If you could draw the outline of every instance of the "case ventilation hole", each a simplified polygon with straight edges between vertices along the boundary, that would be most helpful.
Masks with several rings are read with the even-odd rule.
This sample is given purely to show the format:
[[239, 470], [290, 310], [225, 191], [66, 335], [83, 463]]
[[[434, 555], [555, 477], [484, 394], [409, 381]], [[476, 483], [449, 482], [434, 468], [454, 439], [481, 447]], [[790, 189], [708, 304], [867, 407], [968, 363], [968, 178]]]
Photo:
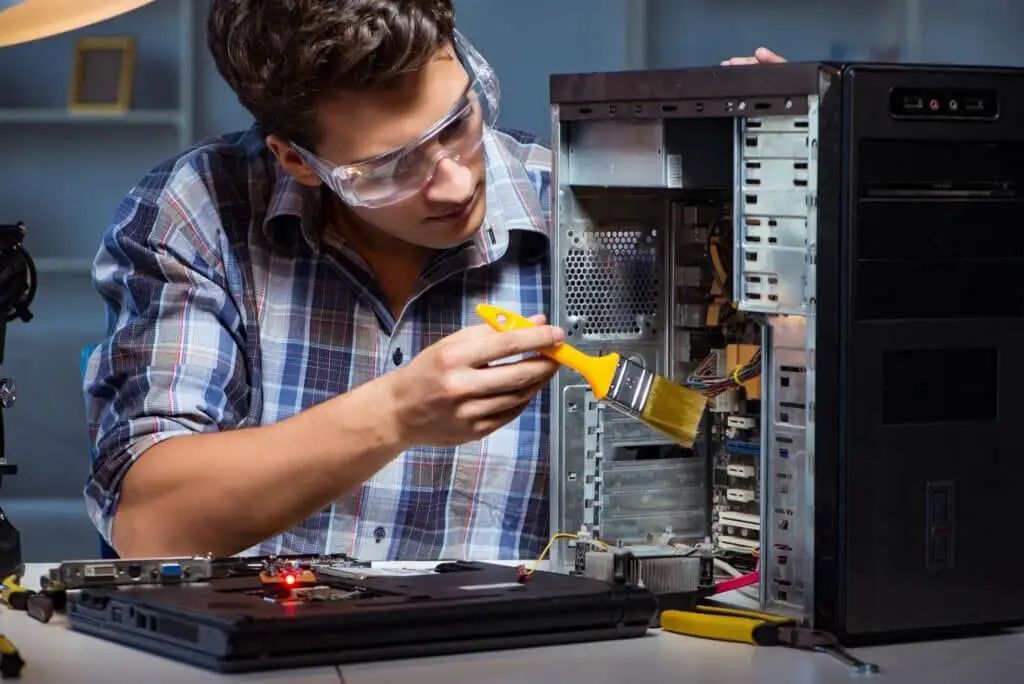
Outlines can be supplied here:
[[656, 247], [642, 244], [643, 232], [636, 230], [606, 230], [587, 233], [587, 243], [584, 247], [570, 249], [565, 258], [565, 284], [567, 317], [581, 321], [582, 335], [632, 337], [642, 334], [641, 320], [648, 326], [657, 311], [659, 290]]

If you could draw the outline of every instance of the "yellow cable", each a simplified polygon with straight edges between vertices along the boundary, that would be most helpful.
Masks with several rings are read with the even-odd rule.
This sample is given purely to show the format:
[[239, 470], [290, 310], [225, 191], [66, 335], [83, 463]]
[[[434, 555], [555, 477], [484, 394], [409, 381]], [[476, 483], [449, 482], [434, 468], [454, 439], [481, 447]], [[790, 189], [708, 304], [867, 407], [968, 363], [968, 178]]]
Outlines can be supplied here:
[[[527, 576], [534, 574], [537, 570], [540, 564], [550, 551], [556, 541], [560, 539], [579, 540], [579, 535], [570, 533], [557, 533], [552, 537], [534, 562], [532, 568], [527, 571]], [[609, 547], [607, 543], [594, 538], [591, 542], [607, 550]]]
[[720, 256], [718, 249], [721, 243], [720, 239], [715, 238], [710, 241], [709, 250], [713, 267], [713, 274], [717, 283], [724, 289], [728, 276]]

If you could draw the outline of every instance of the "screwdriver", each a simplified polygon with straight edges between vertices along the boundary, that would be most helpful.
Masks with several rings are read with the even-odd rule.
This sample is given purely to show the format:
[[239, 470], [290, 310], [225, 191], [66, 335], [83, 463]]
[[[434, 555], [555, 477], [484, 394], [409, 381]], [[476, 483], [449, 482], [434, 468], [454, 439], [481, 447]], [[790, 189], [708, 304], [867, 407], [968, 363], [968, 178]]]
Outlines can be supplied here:
[[0, 599], [5, 604], [12, 609], [22, 611], [27, 610], [27, 600], [34, 592], [23, 587], [19, 584], [15, 575], [11, 575], [3, 580], [2, 585], [0, 585]]
[[55, 612], [63, 610], [66, 605], [66, 591], [57, 583], [43, 582], [44, 588], [40, 593], [30, 590], [18, 584], [16, 576], [12, 575], [5, 579], [0, 590], [0, 599], [13, 610], [26, 611], [32, 618], [44, 623], [49, 621]]

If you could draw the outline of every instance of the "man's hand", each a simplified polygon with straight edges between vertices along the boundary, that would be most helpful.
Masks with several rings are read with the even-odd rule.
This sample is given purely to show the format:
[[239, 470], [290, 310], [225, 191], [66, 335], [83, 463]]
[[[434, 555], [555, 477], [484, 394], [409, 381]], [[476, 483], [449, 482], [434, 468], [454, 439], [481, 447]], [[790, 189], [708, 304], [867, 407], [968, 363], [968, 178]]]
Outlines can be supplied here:
[[739, 57], [735, 57], [722, 61], [721, 65], [725, 66], [762, 64], [784, 63], [788, 60], [781, 56], [764, 47], [761, 47], [756, 49], [752, 56]]
[[563, 341], [565, 337], [562, 331], [547, 324], [543, 315], [530, 318], [537, 326], [498, 333], [486, 325], [471, 326], [452, 334], [424, 350], [405, 367], [385, 377], [389, 383], [401, 441], [409, 446], [420, 445], [452, 446], [479, 439], [515, 419], [557, 371], [558, 363], [542, 356], [490, 366], [492, 362], [549, 348]]

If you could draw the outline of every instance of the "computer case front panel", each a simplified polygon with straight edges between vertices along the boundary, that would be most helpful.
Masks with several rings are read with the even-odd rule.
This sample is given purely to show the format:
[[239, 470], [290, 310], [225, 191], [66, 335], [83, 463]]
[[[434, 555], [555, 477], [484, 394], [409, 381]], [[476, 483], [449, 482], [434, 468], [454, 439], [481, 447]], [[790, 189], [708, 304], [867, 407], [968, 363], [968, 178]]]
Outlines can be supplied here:
[[[838, 254], [822, 254], [819, 275], [830, 261], [839, 265], [838, 400], [831, 412], [840, 418], [838, 435], [819, 433], [819, 464], [834, 444], [838, 449], [836, 486], [825, 488], [818, 470], [818, 536], [823, 539], [825, 516], [836, 510], [835, 575], [824, 581], [830, 596], [819, 594], [817, 619], [855, 640], [1018, 621], [1024, 619], [1024, 594], [1011, 590], [1017, 571], [1015, 562], [993, 562], [997, 550], [1012, 542], [1006, 535], [1018, 513], [1016, 498], [1024, 473], [1019, 427], [1024, 406], [1019, 384], [1024, 375], [1024, 233], [1016, 229], [1024, 208], [1024, 72], [1004, 70], [851, 66], [843, 75], [843, 119]], [[820, 558], [834, 554], [819, 542], [819, 577], [830, 575]], [[822, 499], [832, 491], [839, 495], [834, 506]], [[819, 417], [827, 397], [819, 394]]]

